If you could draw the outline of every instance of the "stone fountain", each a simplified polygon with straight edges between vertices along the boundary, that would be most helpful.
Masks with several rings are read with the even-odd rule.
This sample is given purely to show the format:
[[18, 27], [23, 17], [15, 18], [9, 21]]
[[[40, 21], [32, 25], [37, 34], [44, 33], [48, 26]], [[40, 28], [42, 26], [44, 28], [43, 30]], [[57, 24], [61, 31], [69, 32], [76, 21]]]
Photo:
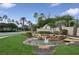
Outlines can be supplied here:
[[51, 51], [54, 50], [54, 49], [56, 46], [61, 44], [61, 42], [57, 41], [50, 41], [46, 36], [40, 39], [36, 38], [29, 38], [23, 42], [24, 44], [28, 45], [32, 45], [33, 47], [34, 54], [40, 54], [38, 55], [42, 54], [41, 55], [51, 54]]

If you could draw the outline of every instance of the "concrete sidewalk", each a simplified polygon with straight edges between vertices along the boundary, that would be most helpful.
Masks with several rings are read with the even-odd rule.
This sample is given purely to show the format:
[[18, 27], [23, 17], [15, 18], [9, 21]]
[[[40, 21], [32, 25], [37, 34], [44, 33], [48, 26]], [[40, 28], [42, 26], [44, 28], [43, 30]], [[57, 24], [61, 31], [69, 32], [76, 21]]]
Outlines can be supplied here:
[[0, 39], [7, 38], [9, 36], [1, 36]]

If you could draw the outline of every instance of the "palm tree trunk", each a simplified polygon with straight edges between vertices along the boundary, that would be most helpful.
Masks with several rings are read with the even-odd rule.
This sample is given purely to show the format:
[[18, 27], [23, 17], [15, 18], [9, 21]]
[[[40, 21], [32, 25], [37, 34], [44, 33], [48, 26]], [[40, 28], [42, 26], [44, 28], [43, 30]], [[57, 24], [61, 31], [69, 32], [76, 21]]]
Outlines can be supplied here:
[[62, 28], [60, 23], [59, 26], [60, 33], [61, 35]]
[[24, 32], [24, 20], [23, 18], [22, 29]]
[[55, 31], [53, 27], [53, 33]]
[[50, 32], [52, 33], [52, 28], [50, 28]]
[[73, 36], [77, 36], [77, 25], [75, 23], [73, 30]]

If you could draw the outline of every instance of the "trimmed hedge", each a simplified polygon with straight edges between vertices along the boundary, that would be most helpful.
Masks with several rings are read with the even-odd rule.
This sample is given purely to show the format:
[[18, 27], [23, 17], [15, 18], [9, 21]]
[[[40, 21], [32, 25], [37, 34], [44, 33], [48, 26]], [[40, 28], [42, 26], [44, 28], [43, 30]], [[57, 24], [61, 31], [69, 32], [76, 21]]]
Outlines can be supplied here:
[[61, 34], [63, 35], [67, 35], [68, 34], [68, 30], [66, 29], [62, 29]]
[[53, 34], [51, 32], [45, 31], [41, 31], [37, 33], [41, 34]]
[[55, 31], [52, 33], [58, 35], [59, 33], [59, 31]]
[[26, 33], [26, 36], [30, 38], [31, 36], [32, 38], [32, 34], [33, 33], [30, 32]]
[[0, 32], [12, 32], [17, 31], [18, 28], [16, 24], [12, 23], [6, 23], [8, 24], [4, 23], [0, 23]]

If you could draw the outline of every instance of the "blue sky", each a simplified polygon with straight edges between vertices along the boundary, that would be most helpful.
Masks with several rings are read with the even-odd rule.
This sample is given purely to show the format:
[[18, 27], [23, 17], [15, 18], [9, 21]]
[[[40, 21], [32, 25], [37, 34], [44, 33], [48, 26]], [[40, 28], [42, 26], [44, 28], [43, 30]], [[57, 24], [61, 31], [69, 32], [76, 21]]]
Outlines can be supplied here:
[[27, 20], [31, 20], [34, 24], [36, 20], [35, 19], [33, 16], [34, 12], [43, 13], [47, 16], [48, 16], [50, 12], [51, 16], [51, 17], [56, 16], [62, 15], [69, 14], [77, 18], [79, 18], [79, 4], [77, 3], [73, 3], [67, 4], [69, 3], [62, 3], [64, 4], [58, 3], [59, 4], [55, 3], [51, 3], [53, 4], [47, 3], [36, 3], [38, 4], [34, 3], [23, 3], [19, 4], [21, 3], [15, 4], [8, 3], [4, 4], [0, 4], [0, 16], [3, 16], [4, 14], [9, 15], [7, 16], [16, 20], [19, 20], [22, 16], [26, 17]]

